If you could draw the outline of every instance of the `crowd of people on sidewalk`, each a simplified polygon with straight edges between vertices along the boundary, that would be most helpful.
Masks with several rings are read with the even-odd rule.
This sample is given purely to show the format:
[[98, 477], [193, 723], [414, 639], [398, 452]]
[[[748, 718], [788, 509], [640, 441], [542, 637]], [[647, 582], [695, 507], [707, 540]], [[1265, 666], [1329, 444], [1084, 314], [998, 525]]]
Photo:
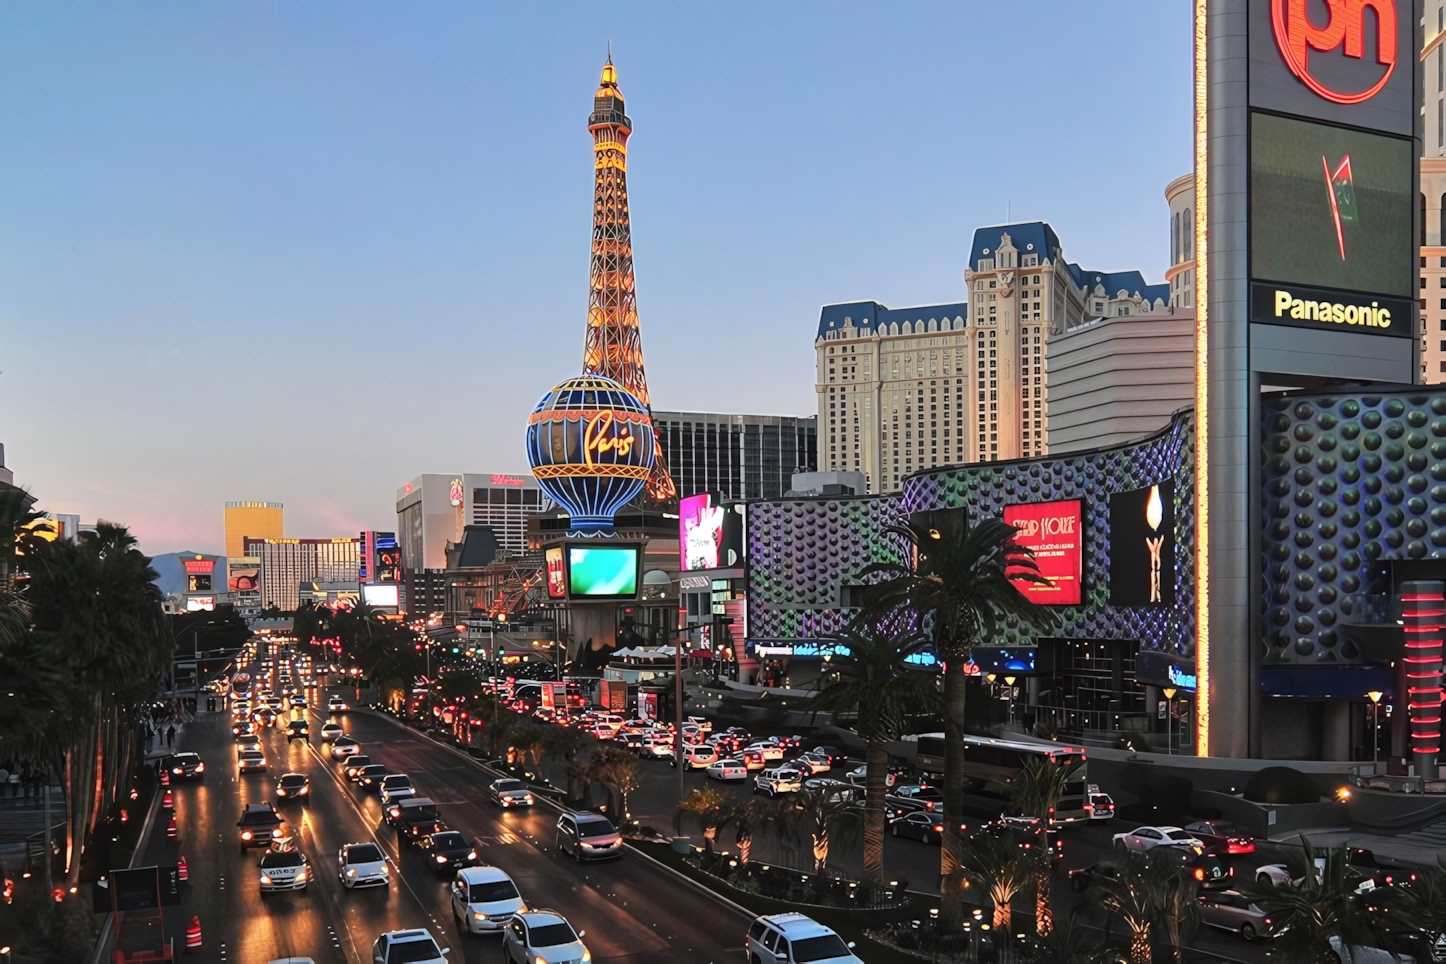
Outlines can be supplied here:
[[39, 798], [43, 795], [44, 777], [40, 771], [28, 765], [12, 760], [6, 760], [0, 766], [0, 799], [12, 799]]

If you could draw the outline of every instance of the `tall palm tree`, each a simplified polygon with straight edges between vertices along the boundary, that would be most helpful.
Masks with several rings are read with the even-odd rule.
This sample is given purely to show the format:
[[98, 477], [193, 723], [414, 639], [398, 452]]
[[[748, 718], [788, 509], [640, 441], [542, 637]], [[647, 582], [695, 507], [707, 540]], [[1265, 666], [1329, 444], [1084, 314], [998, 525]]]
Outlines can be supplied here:
[[1011, 789], [1014, 802], [1024, 814], [1033, 816], [1039, 819], [1041, 845], [1035, 848], [1036, 858], [1035, 888], [1036, 896], [1036, 931], [1040, 936], [1048, 935], [1054, 923], [1050, 901], [1050, 881], [1053, 868], [1053, 854], [1048, 834], [1042, 831], [1049, 826], [1065, 786], [1080, 767], [1080, 762], [1061, 763], [1046, 757], [1030, 757], [1016, 777]]
[[[1416, 880], [1385, 889], [1387, 913], [1393, 912], [1416, 932], [1418, 945], [1415, 955], [1418, 960], [1425, 960], [1433, 954], [1436, 944], [1446, 933], [1446, 862], [1438, 862], [1438, 866], [1418, 873]], [[1382, 893], [1378, 890], [1372, 893], [1373, 898]]]
[[692, 791], [689, 795], [677, 805], [680, 815], [692, 817], [700, 825], [708, 852], [713, 852], [718, 831], [728, 823], [737, 804], [735, 797], [711, 787], [703, 787]]
[[943, 705], [946, 745], [942, 816], [944, 826], [941, 850], [941, 929], [950, 933], [962, 927], [964, 875], [960, 828], [963, 820], [965, 697], [965, 666], [972, 648], [1002, 623], [1020, 623], [1042, 631], [1055, 622], [1052, 612], [1034, 605], [1016, 587], [1017, 582], [1048, 583], [1040, 574], [1031, 549], [1016, 543], [1017, 530], [999, 520], [986, 520], [971, 528], [963, 512], [937, 513], [933, 525], [892, 526], [887, 529], [900, 539], [905, 551], [900, 562], [883, 562], [864, 568], [861, 577], [883, 576], [867, 593], [864, 617], [890, 625], [925, 628], [931, 632], [936, 654], [944, 665]]
[[787, 819], [801, 831], [807, 832], [813, 854], [813, 873], [823, 873], [829, 866], [829, 847], [834, 838], [849, 834], [860, 820], [859, 807], [855, 803], [849, 789], [842, 786], [823, 786], [817, 789], [804, 789], [795, 793], [785, 809], [788, 815]]
[[1162, 922], [1176, 903], [1174, 894], [1185, 885], [1178, 860], [1166, 854], [1125, 851], [1122, 859], [1122, 871], [1117, 878], [1101, 878], [1100, 883], [1103, 892], [1099, 904], [1105, 909], [1119, 915], [1131, 932], [1130, 964], [1152, 964], [1151, 932], [1155, 925]]
[[772, 825], [776, 819], [779, 808], [779, 801], [753, 797], [749, 797], [737, 803], [731, 815], [735, 829], [735, 839], [738, 849], [738, 862], [745, 867], [750, 863], [752, 843], [755, 831], [760, 828]]
[[981, 831], [968, 838], [962, 856], [962, 866], [965, 874], [988, 893], [994, 905], [992, 924], [996, 931], [1008, 933], [1011, 925], [1012, 915], [1011, 903], [1015, 896], [1027, 886], [1034, 874], [1034, 859], [1026, 835], [1011, 829]]
[[885, 827], [885, 801], [889, 743], [900, 738], [906, 719], [913, 714], [929, 715], [936, 711], [940, 699], [935, 677], [910, 664], [909, 659], [921, 653], [930, 642], [918, 632], [894, 636], [868, 620], [855, 620], [849, 632], [840, 638], [842, 654], [833, 660], [834, 673], [822, 681], [825, 685], [809, 704], [814, 711], [855, 711], [854, 729], [866, 744], [863, 875], [866, 882], [877, 885], [883, 878], [883, 843]]
[[[1337, 957], [1330, 945], [1331, 938], [1337, 938], [1347, 947], [1381, 946], [1385, 935], [1365, 895], [1356, 893], [1357, 881], [1346, 878], [1349, 864], [1347, 847], [1343, 846], [1324, 852], [1317, 851], [1306, 838], [1301, 837], [1305, 870], [1297, 885], [1278, 886], [1264, 881], [1239, 887], [1269, 909], [1279, 928], [1273, 947], [1275, 955], [1286, 962], [1335, 962]], [[1324, 871], [1318, 869], [1318, 860], [1324, 864]]]
[[1112, 964], [1113, 959], [1106, 945], [1100, 942], [1082, 925], [1078, 923], [1078, 908], [1075, 908], [1053, 927], [1038, 943], [1030, 959], [1031, 964]]

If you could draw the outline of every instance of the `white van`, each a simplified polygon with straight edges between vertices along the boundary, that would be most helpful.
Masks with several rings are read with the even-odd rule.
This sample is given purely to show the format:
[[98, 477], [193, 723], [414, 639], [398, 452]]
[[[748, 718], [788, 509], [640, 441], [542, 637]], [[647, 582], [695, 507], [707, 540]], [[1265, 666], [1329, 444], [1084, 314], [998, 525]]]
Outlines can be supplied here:
[[798, 792], [802, 785], [802, 776], [798, 770], [791, 768], [767, 768], [755, 778], [755, 792], [763, 792], [773, 798], [781, 793], [789, 793]]

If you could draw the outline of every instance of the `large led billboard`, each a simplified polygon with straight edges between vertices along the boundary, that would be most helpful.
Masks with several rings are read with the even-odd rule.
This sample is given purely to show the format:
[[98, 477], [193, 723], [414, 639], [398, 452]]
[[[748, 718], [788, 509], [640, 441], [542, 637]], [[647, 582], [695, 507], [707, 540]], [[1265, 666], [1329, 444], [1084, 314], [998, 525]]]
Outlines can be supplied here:
[[1080, 603], [1083, 568], [1082, 537], [1082, 504], [1079, 499], [1052, 502], [1010, 505], [1003, 508], [1003, 522], [1018, 529], [1017, 544], [1033, 550], [1039, 573], [1048, 583], [1015, 581], [1016, 588], [1034, 603], [1041, 605], [1076, 605]]
[[[1287, 304], [1277, 313], [1276, 299], [1253, 305], [1251, 320], [1411, 336], [1410, 299], [1415, 297], [1417, 251], [1413, 234], [1413, 142], [1408, 139], [1347, 129], [1318, 122], [1254, 112], [1251, 118], [1251, 273], [1257, 289], [1271, 281], [1289, 293], [1290, 286], [1383, 296], [1374, 307], [1392, 312], [1386, 326], [1366, 323], [1379, 317], [1346, 320], [1343, 312], [1322, 317], [1318, 307], [1307, 314], [1298, 306]], [[1293, 300], [1351, 307], [1350, 300], [1296, 293]], [[1371, 307], [1368, 300], [1354, 307]]]
[[397, 608], [399, 604], [399, 586], [393, 582], [389, 584], [366, 584], [362, 586], [362, 598], [366, 605], [381, 608]]
[[1174, 525], [1174, 482], [1167, 480], [1151, 487], [1112, 494], [1109, 506], [1109, 538], [1110, 605], [1139, 607], [1172, 606], [1175, 600], [1174, 585], [1175, 532]]
[[679, 503], [679, 538], [681, 571], [707, 570], [737, 566], [741, 563], [743, 536], [743, 518], [740, 506], [722, 503], [721, 498], [713, 493], [701, 493], [681, 499]]
[[567, 578], [570, 598], [584, 600], [629, 599], [637, 597], [639, 580], [640, 549], [639, 545], [610, 545], [588, 546], [567, 544]]

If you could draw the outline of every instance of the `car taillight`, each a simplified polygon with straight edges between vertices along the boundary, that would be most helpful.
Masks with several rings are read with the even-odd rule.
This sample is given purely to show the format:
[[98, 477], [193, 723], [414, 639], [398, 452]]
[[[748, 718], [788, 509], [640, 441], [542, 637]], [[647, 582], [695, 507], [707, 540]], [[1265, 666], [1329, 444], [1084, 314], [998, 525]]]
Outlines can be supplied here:
[[1193, 874], [1196, 880], [1203, 881], [1205, 878], [1205, 873], [1203, 868], [1196, 868]]
[[1092, 804], [1087, 803], [1082, 807], [1086, 813], [1091, 813], [1094, 809]]

